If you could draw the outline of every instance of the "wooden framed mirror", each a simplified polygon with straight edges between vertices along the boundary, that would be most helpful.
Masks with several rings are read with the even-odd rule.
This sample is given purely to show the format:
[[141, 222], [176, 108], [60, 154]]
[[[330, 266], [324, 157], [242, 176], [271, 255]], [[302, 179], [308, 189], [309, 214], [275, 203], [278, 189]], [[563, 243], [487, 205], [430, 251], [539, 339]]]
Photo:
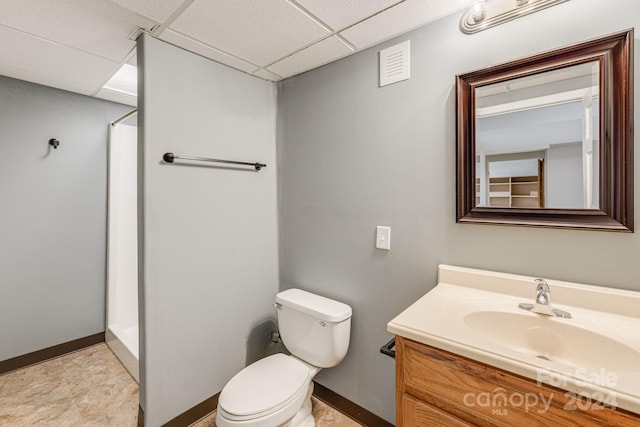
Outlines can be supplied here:
[[633, 232], [633, 29], [571, 46], [456, 76], [457, 112], [457, 222], [462, 223], [548, 227], [629, 232]]

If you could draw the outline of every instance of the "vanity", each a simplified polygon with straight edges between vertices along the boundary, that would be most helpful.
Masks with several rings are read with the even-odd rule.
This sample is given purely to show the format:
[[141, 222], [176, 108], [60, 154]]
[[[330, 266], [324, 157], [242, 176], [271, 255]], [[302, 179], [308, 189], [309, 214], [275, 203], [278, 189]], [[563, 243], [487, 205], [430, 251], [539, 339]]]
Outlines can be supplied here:
[[[388, 323], [388, 330], [396, 335], [396, 398], [398, 426], [509, 426], [532, 425], [565, 426], [640, 426], [640, 292], [549, 280], [547, 294], [531, 277], [444, 265], [439, 265], [437, 286]], [[571, 315], [567, 317], [537, 313], [549, 309]], [[529, 304], [528, 309], [520, 308], [520, 303]], [[536, 303], [544, 304], [531, 310]]]

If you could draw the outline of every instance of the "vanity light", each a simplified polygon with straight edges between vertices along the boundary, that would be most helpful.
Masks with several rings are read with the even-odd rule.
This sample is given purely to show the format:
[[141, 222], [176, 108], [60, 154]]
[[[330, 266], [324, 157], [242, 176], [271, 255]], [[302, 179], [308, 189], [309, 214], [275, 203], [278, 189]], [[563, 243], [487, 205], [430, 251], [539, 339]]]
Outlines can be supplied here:
[[470, 10], [471, 16], [474, 23], [479, 23], [483, 21], [486, 17], [486, 13], [485, 0], [476, 0]]
[[472, 34], [514, 19], [518, 17], [527, 15], [557, 4], [567, 1], [565, 0], [475, 0], [472, 5], [462, 17], [460, 23], [460, 28], [463, 33], [468, 34]]

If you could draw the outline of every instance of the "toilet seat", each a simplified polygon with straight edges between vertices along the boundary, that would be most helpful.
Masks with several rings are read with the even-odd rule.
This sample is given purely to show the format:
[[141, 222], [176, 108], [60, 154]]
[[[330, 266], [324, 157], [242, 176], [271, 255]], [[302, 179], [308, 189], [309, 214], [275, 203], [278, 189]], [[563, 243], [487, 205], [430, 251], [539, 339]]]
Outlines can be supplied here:
[[228, 420], [239, 421], [245, 421], [263, 417], [278, 411], [295, 401], [304, 399], [310, 384], [310, 371], [306, 365], [292, 357], [281, 354], [275, 354], [256, 362], [245, 368], [233, 377], [221, 392], [218, 404], [220, 413]]

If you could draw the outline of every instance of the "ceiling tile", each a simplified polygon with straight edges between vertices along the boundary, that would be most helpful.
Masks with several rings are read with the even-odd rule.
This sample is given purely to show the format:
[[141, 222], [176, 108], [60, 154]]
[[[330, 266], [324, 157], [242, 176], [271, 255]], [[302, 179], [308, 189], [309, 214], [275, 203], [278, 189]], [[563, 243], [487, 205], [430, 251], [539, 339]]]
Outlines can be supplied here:
[[297, 0], [295, 1], [335, 30], [341, 30], [402, 1], [403, 0], [369, 0], [365, 1], [359, 0], [340, 1], [332, 0]]
[[139, 14], [149, 18], [159, 23], [165, 22], [171, 15], [185, 0], [109, 0]]
[[115, 4], [101, 0], [59, 0], [53, 1], [31, 0], [2, 0], [2, 12], [0, 16], [0, 24], [15, 29], [116, 61], [122, 61], [135, 45], [134, 41], [128, 39], [127, 35], [138, 27], [151, 27], [153, 22], [142, 17], [131, 13]]
[[57, 79], [83, 86], [91, 86], [95, 89], [99, 88], [119, 67], [119, 63], [111, 61], [58, 44], [54, 43], [4, 27], [0, 26], [0, 56], [3, 64], [13, 68], [25, 71], [25, 76], [14, 75], [12, 76], [20, 79], [38, 82], [43, 80], [33, 80], [27, 76], [31, 74], [47, 76], [51, 79]]
[[311, 69], [353, 53], [353, 49], [346, 45], [338, 36], [332, 36], [276, 63], [268, 67], [268, 70], [277, 73], [285, 78]]
[[411, 30], [417, 27], [437, 20], [443, 17], [466, 8], [469, 4], [469, 0], [407, 0], [340, 33], [346, 39], [360, 49], [373, 45]]
[[276, 74], [264, 69], [260, 69], [260, 70], [254, 72], [253, 75], [263, 79], [273, 81], [277, 81], [282, 79], [282, 77]]
[[120, 92], [112, 91], [103, 88], [95, 95], [96, 97], [123, 104], [133, 106], [133, 107], [137, 106], [137, 97], [125, 94]]
[[160, 36], [161, 39], [175, 45], [192, 52], [242, 71], [249, 73], [253, 72], [257, 67], [257, 66], [241, 60], [183, 35], [171, 30], [165, 30]]
[[259, 1], [251, 0], [196, 0], [170, 27], [185, 35], [260, 66], [266, 66], [309, 44], [320, 39], [328, 34], [328, 30], [290, 3], [284, 0]]
[[0, 63], [0, 76], [5, 76], [34, 83], [56, 88], [73, 92], [85, 95], [90, 95], [96, 90], [96, 86], [86, 85], [59, 77], [55, 77], [33, 71], [15, 67], [8, 65], [4, 63]]

